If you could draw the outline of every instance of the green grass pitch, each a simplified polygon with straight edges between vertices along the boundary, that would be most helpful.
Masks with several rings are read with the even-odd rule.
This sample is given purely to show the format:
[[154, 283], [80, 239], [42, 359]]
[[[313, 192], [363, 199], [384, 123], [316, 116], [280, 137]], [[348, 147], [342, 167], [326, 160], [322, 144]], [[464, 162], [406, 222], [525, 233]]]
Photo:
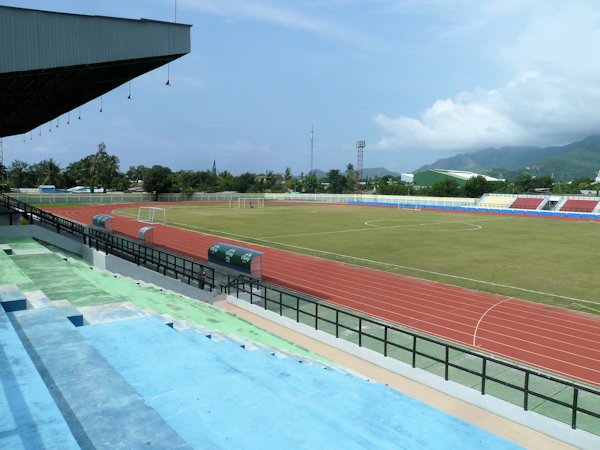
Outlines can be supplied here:
[[[212, 234], [392, 272], [593, 313], [600, 313], [600, 279], [596, 271], [597, 243], [600, 236], [600, 223], [522, 217], [351, 206], [303, 204], [279, 204], [266, 202], [265, 208], [241, 209], [223, 204], [177, 204], [165, 206], [168, 225]], [[118, 210], [121, 214], [137, 219], [138, 207]]]

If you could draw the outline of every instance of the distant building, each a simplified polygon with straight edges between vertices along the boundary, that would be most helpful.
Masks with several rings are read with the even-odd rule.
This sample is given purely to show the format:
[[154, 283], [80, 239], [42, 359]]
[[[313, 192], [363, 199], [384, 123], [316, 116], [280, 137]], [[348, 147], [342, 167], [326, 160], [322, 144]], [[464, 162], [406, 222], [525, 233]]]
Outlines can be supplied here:
[[413, 183], [414, 181], [414, 175], [410, 173], [401, 173], [401, 181], [407, 183]]
[[432, 169], [414, 174], [414, 186], [431, 186], [438, 181], [449, 179], [453, 179], [462, 187], [468, 179], [479, 176], [483, 177], [488, 181], [505, 181], [488, 176], [466, 171], [439, 169]]

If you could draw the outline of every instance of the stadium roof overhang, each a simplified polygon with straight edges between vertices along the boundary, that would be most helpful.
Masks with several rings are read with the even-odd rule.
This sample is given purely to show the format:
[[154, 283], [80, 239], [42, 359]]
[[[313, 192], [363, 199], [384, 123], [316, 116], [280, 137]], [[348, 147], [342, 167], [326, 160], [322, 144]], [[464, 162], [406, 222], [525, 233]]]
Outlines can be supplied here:
[[0, 137], [22, 134], [54, 119], [138, 76], [176, 59], [190, 52], [190, 25], [144, 20], [136, 20], [57, 13], [0, 6]]

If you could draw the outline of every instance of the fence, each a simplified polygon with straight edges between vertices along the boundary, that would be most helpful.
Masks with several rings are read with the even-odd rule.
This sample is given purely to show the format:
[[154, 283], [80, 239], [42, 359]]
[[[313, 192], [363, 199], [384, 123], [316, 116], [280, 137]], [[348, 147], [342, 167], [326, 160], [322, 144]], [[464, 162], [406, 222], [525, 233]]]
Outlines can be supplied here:
[[[575, 383], [527, 368], [430, 337], [422, 335], [296, 294], [261, 283], [243, 276], [235, 278], [207, 267], [207, 284], [213, 289], [220, 280], [221, 291], [249, 297], [249, 301], [279, 314], [356, 344], [400, 361], [477, 390], [483, 395], [489, 395], [568, 424], [572, 427], [600, 435], [600, 391], [596, 388]], [[27, 214], [32, 220], [79, 238], [92, 247], [149, 267], [171, 277], [183, 280], [190, 284], [194, 282], [201, 263], [169, 252], [142, 244], [133, 240], [79, 224], [46, 212], [4, 195], [0, 195], [0, 205], [13, 212]]]
[[250, 303], [330, 334], [410, 365], [414, 368], [419, 368], [479, 391], [483, 395], [489, 395], [570, 425], [574, 429], [578, 428], [595, 434], [600, 434], [600, 393], [597, 389], [565, 380], [440, 340], [403, 329], [296, 294], [242, 277], [230, 280], [222, 290], [248, 299]]
[[[197, 201], [222, 202], [236, 201], [248, 197], [261, 197], [266, 201], [328, 203], [340, 203], [345, 204], [357, 201], [357, 196], [353, 194], [320, 194], [296, 193], [292, 194], [274, 193], [257, 194], [253, 193], [196, 193], [192, 194], [172, 193], [159, 194], [159, 201], [164, 202]], [[27, 193], [11, 193], [8, 197], [27, 203], [79, 203], [83, 204], [148, 202], [153, 201], [153, 195], [146, 193], [135, 194], [117, 193], [71, 194]], [[460, 206], [473, 206], [478, 199], [462, 198], [446, 198], [436, 197], [369, 195], [363, 194], [361, 202], [367, 204], [383, 204], [387, 205], [408, 204], [414, 205], [455, 207]]]
[[[65, 232], [82, 239], [83, 243], [109, 254], [113, 254], [127, 260], [176, 279], [180, 279], [190, 284], [198, 285], [205, 284], [212, 291], [215, 286], [215, 273], [213, 268], [207, 266], [200, 262], [157, 248], [148, 246], [139, 242], [95, 228], [89, 227], [52, 214], [29, 205], [11, 197], [0, 195], [0, 205], [11, 211], [25, 215], [30, 218], [32, 223], [36, 222], [54, 229], [57, 233]], [[198, 274], [201, 265], [203, 265], [206, 273], [206, 280], [198, 280]]]

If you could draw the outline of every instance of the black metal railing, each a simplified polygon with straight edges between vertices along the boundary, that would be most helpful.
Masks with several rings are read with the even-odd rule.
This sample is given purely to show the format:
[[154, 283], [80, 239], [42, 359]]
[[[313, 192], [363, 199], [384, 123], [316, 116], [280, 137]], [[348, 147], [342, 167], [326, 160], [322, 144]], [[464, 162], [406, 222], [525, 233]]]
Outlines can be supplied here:
[[[246, 276], [235, 276], [216, 272], [212, 267], [204, 266], [207, 273], [206, 283], [212, 290], [215, 286], [215, 273], [222, 280], [221, 291], [247, 297], [250, 302], [302, 323], [378, 352], [384, 356], [401, 361], [478, 390], [483, 395], [490, 395], [566, 423], [573, 427], [600, 434], [600, 389], [558, 378], [537, 370], [516, 365], [509, 362], [428, 336], [423, 335], [318, 301], [305, 296], [268, 285]], [[0, 194], [0, 206], [21, 213], [30, 220], [83, 239], [87, 245], [155, 270], [165, 275], [184, 280], [190, 284], [199, 282], [196, 275], [202, 263], [101, 230], [65, 219]]]
[[384, 356], [393, 358], [444, 377], [446, 381], [451, 380], [478, 390], [483, 395], [490, 395], [508, 401], [521, 407], [525, 410], [531, 410], [568, 424], [574, 429], [579, 428], [600, 435], [600, 390], [594, 387], [565, 380], [531, 368], [523, 367], [495, 357], [395, 326], [291, 292], [262, 283], [236, 278], [227, 287], [227, 293], [239, 296], [258, 306], [312, 327], [378, 352]]
[[[4, 195], [0, 195], [0, 206], [14, 212], [22, 214], [31, 223], [38, 223], [54, 230], [58, 233], [65, 232], [81, 239], [89, 246], [135, 263], [173, 278], [182, 280], [191, 285], [196, 285], [202, 288], [207, 287], [212, 291], [215, 287], [215, 273], [213, 268], [199, 261], [184, 257], [159, 248], [146, 245], [128, 238], [89, 226], [84, 225], [39, 209], [15, 199]], [[206, 274], [206, 279], [200, 279], [199, 274], [202, 265]]]

